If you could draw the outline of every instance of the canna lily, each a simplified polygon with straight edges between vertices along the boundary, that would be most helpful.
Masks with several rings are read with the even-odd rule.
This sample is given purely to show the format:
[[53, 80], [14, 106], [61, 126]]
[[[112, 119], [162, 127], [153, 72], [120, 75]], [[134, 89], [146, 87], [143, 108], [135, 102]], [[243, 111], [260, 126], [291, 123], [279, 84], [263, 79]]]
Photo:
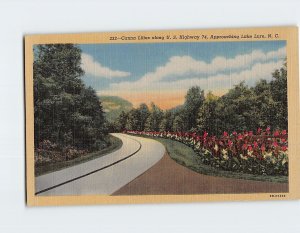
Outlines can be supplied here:
[[255, 141], [253, 145], [254, 145], [254, 148], [258, 148], [258, 143]]
[[[205, 162], [218, 168], [224, 168], [225, 165], [228, 170], [232, 168], [230, 164], [235, 164], [234, 171], [238, 171], [243, 172], [245, 168], [249, 173], [258, 172], [261, 174], [266, 174], [266, 169], [263, 163], [272, 164], [277, 167], [279, 167], [279, 170], [274, 171], [274, 174], [287, 174], [288, 159], [287, 130], [278, 131], [271, 132], [269, 126], [265, 131], [260, 128], [259, 127], [255, 133], [252, 131], [245, 131], [242, 133], [238, 133], [234, 130], [232, 133], [224, 131], [221, 137], [212, 136], [208, 138], [208, 132], [204, 131], [203, 136], [199, 136], [194, 132], [173, 132], [165, 131], [161, 132], [151, 131], [146, 132], [144, 131], [124, 130], [124, 133], [127, 133], [135, 135], [144, 135], [152, 137], [158, 137], [167, 138], [181, 142], [189, 146], [201, 157], [205, 156]], [[225, 161], [231, 161], [232, 159], [243, 161], [243, 168], [238, 166], [236, 163], [222, 163]], [[257, 163], [263, 165], [257, 170], [253, 169], [253, 160]]]
[[275, 141], [274, 140], [273, 145], [274, 147], [278, 147], [278, 143]]
[[257, 134], [260, 134], [262, 130], [263, 129], [259, 128], [257, 130]]
[[245, 150], [247, 149], [247, 144], [243, 144], [242, 149]]
[[273, 135], [275, 136], [275, 137], [280, 135], [279, 131], [277, 130], [276, 130]]
[[288, 134], [287, 133], [287, 131], [286, 130], [282, 130], [281, 134], [284, 135]]

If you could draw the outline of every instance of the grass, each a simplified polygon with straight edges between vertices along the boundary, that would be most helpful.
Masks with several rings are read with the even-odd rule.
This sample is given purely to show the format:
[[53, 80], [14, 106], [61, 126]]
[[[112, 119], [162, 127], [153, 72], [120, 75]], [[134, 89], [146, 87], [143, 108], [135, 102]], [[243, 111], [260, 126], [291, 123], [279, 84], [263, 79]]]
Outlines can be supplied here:
[[109, 135], [109, 139], [111, 143], [111, 145], [103, 150], [90, 153], [89, 153], [85, 155], [68, 161], [64, 161], [53, 163], [44, 164], [40, 166], [35, 166], [35, 176], [39, 176], [42, 175], [56, 171], [61, 170], [65, 168], [80, 164], [100, 157], [104, 156], [117, 150], [123, 145], [122, 141], [118, 138], [111, 135]]
[[170, 157], [179, 164], [184, 166], [194, 171], [205, 175], [225, 177], [230, 178], [250, 180], [261, 181], [273, 182], [280, 183], [288, 183], [288, 176], [279, 176], [257, 175], [227, 171], [226, 171], [212, 167], [208, 165], [203, 164], [199, 158], [199, 157], [193, 150], [193, 149], [184, 144], [180, 142], [168, 139], [160, 138], [152, 138], [162, 143], [165, 147]]

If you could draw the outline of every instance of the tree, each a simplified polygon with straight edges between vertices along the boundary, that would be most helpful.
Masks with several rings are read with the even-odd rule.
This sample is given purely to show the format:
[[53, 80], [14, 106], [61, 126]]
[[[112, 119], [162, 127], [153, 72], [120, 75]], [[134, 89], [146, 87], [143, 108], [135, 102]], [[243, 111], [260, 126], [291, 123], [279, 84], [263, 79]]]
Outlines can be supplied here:
[[174, 120], [173, 125], [173, 130], [177, 132], [181, 132], [184, 131], [185, 124], [184, 120], [183, 120], [181, 115], [177, 115]]
[[116, 120], [114, 124], [116, 128], [117, 133], [118, 132], [121, 132], [125, 130], [126, 128], [127, 121], [128, 115], [123, 111], [122, 111]]
[[170, 131], [174, 130], [172, 129], [174, 118], [174, 114], [173, 116], [172, 112], [167, 110], [167, 111], [164, 112], [163, 117], [161, 121], [159, 126], [159, 130], [163, 132], [164, 131]]
[[138, 109], [133, 109], [131, 110], [130, 110], [128, 114], [125, 128], [128, 130], [136, 130], [140, 131], [141, 129], [141, 118], [140, 113]]
[[92, 150], [104, 147], [106, 143], [104, 138], [107, 134], [106, 126], [102, 107], [95, 91], [91, 88], [86, 88], [81, 79], [84, 72], [81, 67], [81, 51], [78, 47], [71, 44], [51, 44], [47, 45], [40, 45], [35, 48], [35, 57], [33, 67], [34, 93], [34, 131], [35, 147], [39, 146], [40, 142], [47, 140], [59, 145], [60, 147], [71, 146]]
[[205, 99], [204, 92], [199, 86], [194, 86], [189, 89], [185, 97], [184, 110], [184, 116], [182, 117], [186, 125], [184, 128], [186, 129], [184, 130], [191, 130], [191, 129], [196, 127], [197, 123], [197, 115], [200, 107], [202, 106]]
[[214, 135], [219, 133], [219, 121], [216, 110], [218, 103], [218, 97], [209, 92], [207, 95], [205, 100], [203, 104], [200, 108], [198, 113], [197, 124], [197, 131], [203, 132], [205, 131], [210, 132], [210, 134]]
[[72, 128], [72, 134], [74, 139], [73, 144], [81, 148], [86, 148], [99, 149], [98, 146], [102, 147], [102, 142], [107, 134], [106, 119], [105, 121], [103, 109], [96, 94], [95, 90], [90, 87], [82, 90], [79, 98], [77, 104], [75, 104], [75, 109], [78, 109], [70, 116], [71, 121], [66, 120], [66, 123], [71, 123], [70, 128]]
[[151, 107], [150, 114], [147, 119], [145, 125], [145, 131], [159, 131], [159, 126], [163, 117], [163, 111], [157, 106], [153, 103], [151, 103]]
[[276, 69], [274, 73], [272, 75], [273, 79], [270, 83], [272, 96], [275, 103], [276, 112], [273, 117], [273, 119], [277, 128], [283, 129], [287, 129], [288, 123], [288, 111], [287, 102], [288, 104], [287, 97], [287, 64], [285, 63], [280, 69]]
[[265, 80], [261, 80], [253, 87], [253, 91], [255, 96], [255, 105], [257, 109], [257, 113], [256, 117], [259, 118], [257, 123], [257, 127], [265, 127], [269, 126], [273, 128], [276, 128], [273, 119], [274, 115], [276, 115], [276, 108], [275, 103], [272, 96], [271, 89], [271, 85]]
[[255, 106], [255, 97], [253, 92], [243, 81], [239, 84], [234, 86], [234, 88], [229, 90], [229, 92], [220, 98], [217, 105], [216, 110], [217, 117], [219, 118], [219, 128], [220, 126], [219, 135], [223, 131], [234, 131], [255, 130], [257, 123], [257, 113], [256, 115], [257, 110]]
[[148, 106], [144, 103], [142, 103], [137, 110], [139, 111], [140, 119], [140, 130], [144, 130], [146, 122], [147, 119], [150, 114], [150, 112]]

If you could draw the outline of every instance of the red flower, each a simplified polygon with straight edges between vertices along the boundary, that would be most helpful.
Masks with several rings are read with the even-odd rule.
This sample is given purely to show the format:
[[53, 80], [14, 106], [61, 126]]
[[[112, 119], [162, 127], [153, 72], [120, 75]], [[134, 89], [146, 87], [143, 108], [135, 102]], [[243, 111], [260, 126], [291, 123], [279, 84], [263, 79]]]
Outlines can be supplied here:
[[243, 150], [246, 150], [247, 148], [247, 144], [243, 144], [242, 147]]
[[237, 132], [235, 131], [232, 133], [235, 137], [237, 134]]
[[288, 134], [287, 133], [286, 130], [282, 130], [281, 134], [284, 135]]
[[248, 148], [249, 151], [252, 151], [253, 149], [251, 145], [249, 145]]
[[253, 132], [251, 131], [249, 131], [248, 135], [251, 136], [253, 136]]
[[233, 144], [234, 143], [230, 140], [228, 140], [228, 144], [230, 148]]
[[223, 134], [224, 137], [228, 137], [228, 134], [225, 130]]
[[207, 137], [208, 134], [205, 130], [204, 133], [203, 137], [205, 137], [203, 138]]
[[254, 144], [254, 148], [258, 148], [258, 144], [255, 140]]
[[243, 137], [240, 133], [238, 136], [238, 140], [242, 140], [243, 138]]
[[274, 135], [275, 137], [280, 135], [279, 131], [277, 129], [274, 133]]
[[260, 134], [262, 130], [263, 129], [259, 128], [257, 130], [257, 134]]
[[281, 147], [282, 151], [286, 151], [287, 149], [287, 147], [285, 146], [283, 146]]
[[275, 140], [273, 143], [274, 148], [275, 147], [279, 146], [278, 145], [278, 144]]
[[266, 150], [265, 145], [262, 145], [261, 147], [261, 151], [264, 152]]

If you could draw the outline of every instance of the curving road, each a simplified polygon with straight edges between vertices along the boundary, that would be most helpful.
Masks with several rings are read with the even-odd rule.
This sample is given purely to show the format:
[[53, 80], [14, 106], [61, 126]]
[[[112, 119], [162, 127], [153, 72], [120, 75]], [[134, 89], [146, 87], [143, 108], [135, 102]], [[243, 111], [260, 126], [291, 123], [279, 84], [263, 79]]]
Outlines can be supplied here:
[[163, 145], [155, 140], [117, 133], [111, 135], [113, 135], [121, 139], [123, 143], [122, 147], [116, 151], [99, 158], [71, 167], [62, 170], [36, 177], [35, 184], [36, 195], [43, 195], [47, 196], [60, 195], [74, 195], [97, 194], [110, 195], [143, 173], [157, 163], [163, 156], [165, 152], [165, 149]]

